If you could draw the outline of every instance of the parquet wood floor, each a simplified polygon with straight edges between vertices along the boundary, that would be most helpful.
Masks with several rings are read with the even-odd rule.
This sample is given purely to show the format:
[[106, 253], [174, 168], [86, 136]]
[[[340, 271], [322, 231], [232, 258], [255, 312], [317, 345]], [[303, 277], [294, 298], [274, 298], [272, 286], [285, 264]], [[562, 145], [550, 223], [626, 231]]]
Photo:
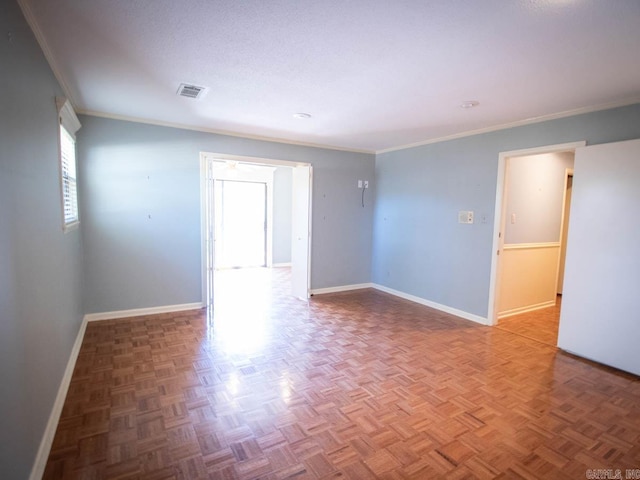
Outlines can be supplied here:
[[557, 346], [558, 333], [562, 296], [558, 295], [554, 306], [542, 309], [524, 313], [500, 319], [497, 325], [498, 328], [550, 345]]
[[266, 269], [251, 280], [234, 271], [220, 288], [238, 283], [250, 288], [269, 286], [267, 293], [224, 299], [218, 296], [216, 311], [211, 319], [204, 310], [91, 323], [88, 327], [43, 478], [140, 479], [361, 479], [586, 478], [587, 469], [622, 469], [640, 468], [640, 379], [561, 353], [558, 349], [500, 329], [481, 326], [371, 289], [313, 297], [308, 303], [288, 296], [278, 280]]

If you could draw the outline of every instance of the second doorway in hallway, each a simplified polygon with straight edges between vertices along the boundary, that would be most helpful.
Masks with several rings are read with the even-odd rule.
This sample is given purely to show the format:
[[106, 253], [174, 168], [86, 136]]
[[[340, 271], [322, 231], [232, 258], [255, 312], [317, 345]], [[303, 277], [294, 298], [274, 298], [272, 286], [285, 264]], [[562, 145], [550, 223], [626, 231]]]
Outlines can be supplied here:
[[234, 268], [267, 266], [267, 190], [266, 183], [224, 180], [215, 180], [215, 236], [216, 240], [215, 259], [216, 268]]

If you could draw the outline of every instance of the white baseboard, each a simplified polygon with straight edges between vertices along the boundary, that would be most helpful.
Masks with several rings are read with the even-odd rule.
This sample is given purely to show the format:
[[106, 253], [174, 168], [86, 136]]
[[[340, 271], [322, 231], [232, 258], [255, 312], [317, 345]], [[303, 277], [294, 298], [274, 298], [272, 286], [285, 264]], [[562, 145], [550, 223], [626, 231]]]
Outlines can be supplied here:
[[407, 300], [439, 310], [471, 321], [485, 325], [489, 325], [489, 320], [486, 318], [444, 305], [419, 297], [396, 290], [377, 284], [372, 284], [372, 287], [376, 289]]
[[555, 306], [556, 300], [554, 299], [553, 301], [545, 302], [533, 305], [530, 305], [513, 309], [503, 312], [499, 312], [497, 316], [499, 320], [500, 319], [524, 313]]
[[292, 263], [290, 262], [285, 262], [283, 263], [273, 263], [272, 266], [273, 268], [286, 267], [291, 267], [292, 265]]
[[40, 480], [43, 476], [56, 431], [68, 391], [70, 383], [85, 333], [87, 324], [86, 315], [82, 321], [68, 360], [46, 427], [28, 480]]
[[311, 292], [312, 295], [316, 295], [341, 292], [356, 290], [368, 288], [372, 288], [374, 284], [370, 283], [363, 283], [361, 284], [356, 284], [340, 286], [315, 289], [312, 289]]
[[124, 318], [163, 313], [167, 313], [199, 309], [203, 308], [204, 304], [200, 301], [195, 303], [183, 304], [145, 308], [126, 310], [107, 312], [86, 314], [84, 318], [88, 322]]

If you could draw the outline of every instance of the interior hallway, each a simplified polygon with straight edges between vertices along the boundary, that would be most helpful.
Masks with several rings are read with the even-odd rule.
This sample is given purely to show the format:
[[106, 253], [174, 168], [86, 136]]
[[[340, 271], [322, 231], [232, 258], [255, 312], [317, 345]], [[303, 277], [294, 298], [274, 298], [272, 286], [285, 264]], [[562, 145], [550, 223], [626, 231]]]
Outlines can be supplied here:
[[[588, 468], [637, 468], [640, 462], [640, 382], [637, 377], [560, 353], [557, 349], [501, 329], [486, 327], [370, 289], [314, 297], [308, 302], [288, 296], [287, 269], [228, 270], [226, 281], [218, 277], [216, 310], [210, 321], [204, 310], [89, 323], [44, 478], [273, 479], [288, 478], [584, 478]], [[245, 287], [241, 294], [226, 297], [220, 292], [234, 284]]]
[[556, 295], [556, 305], [550, 307], [507, 317], [499, 320], [497, 326], [499, 328], [540, 342], [552, 346], [557, 346], [558, 332], [562, 300], [562, 295]]

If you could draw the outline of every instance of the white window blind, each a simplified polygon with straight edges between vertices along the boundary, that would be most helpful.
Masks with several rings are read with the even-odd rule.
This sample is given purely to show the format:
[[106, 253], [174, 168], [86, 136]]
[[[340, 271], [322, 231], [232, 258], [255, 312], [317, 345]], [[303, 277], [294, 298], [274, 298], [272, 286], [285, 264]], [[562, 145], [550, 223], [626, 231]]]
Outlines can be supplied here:
[[75, 140], [62, 124], [60, 130], [60, 145], [61, 169], [62, 191], [64, 226], [67, 227], [79, 221], [78, 208], [77, 188], [76, 167]]
[[60, 125], [60, 164], [61, 190], [63, 217], [63, 229], [67, 231], [78, 225], [79, 221], [76, 158], [76, 145], [75, 134], [81, 126], [68, 100], [61, 98], [56, 98], [56, 103], [58, 108]]

